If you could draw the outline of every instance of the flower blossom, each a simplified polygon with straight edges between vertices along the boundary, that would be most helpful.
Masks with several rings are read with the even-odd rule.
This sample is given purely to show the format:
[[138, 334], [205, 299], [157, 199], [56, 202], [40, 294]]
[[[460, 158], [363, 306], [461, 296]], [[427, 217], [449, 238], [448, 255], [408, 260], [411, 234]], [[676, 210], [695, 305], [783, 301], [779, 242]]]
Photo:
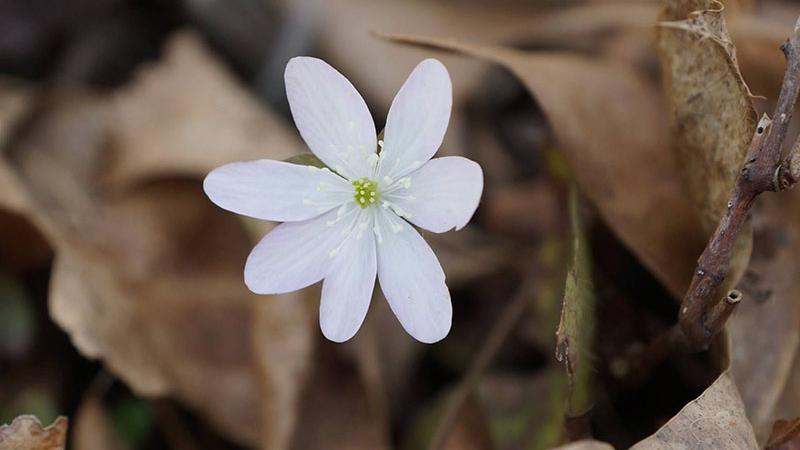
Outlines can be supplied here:
[[444, 339], [451, 327], [452, 305], [443, 270], [436, 256], [415, 227], [437, 233], [464, 227], [476, 210], [484, 186], [480, 165], [463, 157], [431, 158], [441, 145], [448, 124], [452, 101], [452, 89], [448, 72], [438, 60], [425, 59], [414, 70], [395, 97], [389, 111], [382, 140], [378, 140], [375, 125], [365, 102], [347, 78], [322, 60], [309, 57], [291, 58], [285, 70], [286, 91], [292, 115], [303, 140], [325, 168], [268, 160], [229, 163], [212, 171], [204, 181], [204, 191], [215, 204], [229, 211], [259, 219], [282, 222], [259, 242], [246, 261], [244, 276], [247, 287], [256, 294], [284, 294], [323, 281], [319, 314], [321, 331], [328, 339], [340, 343], [353, 337], [364, 321], [377, 279], [393, 313], [409, 334], [421, 342], [432, 343]]

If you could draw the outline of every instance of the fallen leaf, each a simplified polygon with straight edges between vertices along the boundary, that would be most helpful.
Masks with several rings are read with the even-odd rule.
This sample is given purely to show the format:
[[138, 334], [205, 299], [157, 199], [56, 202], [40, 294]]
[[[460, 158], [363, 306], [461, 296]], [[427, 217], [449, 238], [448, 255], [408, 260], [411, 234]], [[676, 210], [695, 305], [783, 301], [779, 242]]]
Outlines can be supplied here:
[[[200, 46], [196, 37], [180, 34], [173, 42], [163, 69], [153, 69], [152, 77], [129, 95], [110, 100], [106, 95], [91, 92], [55, 90], [40, 113], [9, 150], [10, 166], [30, 196], [37, 223], [58, 253], [53, 268], [49, 299], [52, 318], [69, 334], [75, 346], [87, 357], [99, 358], [140, 396], [171, 396], [184, 402], [233, 440], [243, 445], [286, 441], [303, 378], [296, 374], [311, 355], [303, 346], [288, 343], [308, 341], [315, 330], [307, 320], [260, 332], [259, 339], [273, 339], [272, 348], [258, 347], [264, 354], [257, 355], [253, 340], [253, 296], [242, 281], [242, 266], [253, 242], [235, 217], [211, 204], [202, 192], [200, 179], [214, 166], [235, 158], [283, 157], [297, 151], [295, 138], [282, 138], [276, 124]], [[301, 302], [288, 302], [265, 314], [276, 314], [274, 320], [298, 320], [309, 312]], [[292, 361], [266, 366], [269, 376], [256, 372], [258, 358], [274, 357], [282, 343], [298, 351], [281, 356]], [[145, 116], [172, 106], [196, 108], [172, 110], [178, 117], [159, 117], [167, 127], [159, 129]], [[236, 154], [212, 136], [223, 136], [231, 126], [241, 153]], [[279, 410], [289, 418], [265, 430], [263, 416]], [[185, 98], [199, 98], [201, 92], [208, 94], [208, 103], [193, 103]], [[210, 134], [196, 142], [198, 129], [208, 129]], [[262, 389], [281, 395], [261, 395]], [[200, 80], [197, 86], [187, 80]]]
[[800, 417], [789, 421], [783, 420], [779, 420], [774, 423], [771, 433], [766, 445], [766, 450], [796, 450], [800, 449]]
[[497, 46], [465, 43], [454, 39], [401, 35], [383, 35], [387, 39], [396, 42], [458, 52], [497, 63], [509, 69], [523, 82], [545, 113], [559, 146], [573, 167], [578, 183], [619, 237], [662, 282], [677, 296], [682, 296], [688, 283], [695, 260], [705, 242], [690, 205], [683, 197], [682, 184], [674, 157], [666, 147], [668, 139], [661, 100], [655, 88], [634, 70], [624, 64], [557, 52], [524, 52]]
[[800, 339], [800, 282], [796, 275], [799, 269], [797, 257], [800, 240], [797, 232], [800, 221], [800, 208], [795, 208], [800, 193], [794, 191], [778, 196], [764, 196], [753, 215], [754, 249], [750, 264], [739, 286], [745, 298], [727, 325], [732, 342], [732, 354], [731, 373], [736, 382], [760, 442], [764, 442], [770, 431], [773, 411], [788, 380]]
[[[707, 235], [712, 233], [725, 211], [732, 189], [755, 129], [757, 119], [750, 92], [742, 77], [738, 67], [735, 48], [730, 38], [722, 12], [724, 6], [715, 0], [698, 0], [686, 1], [672, 0], [666, 2], [658, 32], [659, 55], [662, 65], [665, 89], [672, 127], [673, 145], [688, 187], [688, 193], [700, 214], [700, 221]], [[746, 268], [752, 244], [752, 231], [745, 225], [736, 242], [731, 262], [730, 274], [719, 292], [725, 292], [735, 286]]]
[[203, 176], [214, 168], [230, 162], [268, 158], [282, 160], [306, 150], [299, 140], [299, 135], [291, 131], [281, 119], [261, 105], [210, 52], [203, 44], [200, 36], [190, 31], [183, 31], [175, 34], [165, 45], [163, 60], [142, 70], [131, 85], [115, 95], [113, 112], [115, 125], [111, 141], [112, 157], [104, 179], [117, 185], [125, 185], [137, 180], [157, 178], [161, 176]]
[[[195, 408], [237, 441], [253, 444], [259, 442], [259, 387], [252, 360], [253, 352], [250, 335], [252, 296], [242, 284], [239, 265], [247, 253], [249, 242], [235, 222], [207, 202], [199, 189], [199, 182], [174, 185], [151, 186], [121, 198], [102, 213], [98, 233], [106, 237], [100, 242], [87, 242], [71, 237], [69, 247], [61, 248], [54, 264], [50, 290], [50, 308], [53, 319], [69, 333], [75, 346], [88, 357], [101, 358], [110, 369], [140, 395], [151, 396], [173, 395]], [[187, 253], [187, 245], [195, 247], [195, 239], [205, 244]]]
[[4, 425], [0, 426], [0, 450], [64, 450], [66, 443], [66, 438], [68, 422], [66, 417], [58, 417], [53, 424], [43, 428], [41, 423], [36, 417], [27, 415], [19, 416], [9, 425]]
[[747, 418], [741, 397], [728, 369], [730, 345], [726, 333], [720, 333], [719, 340], [723, 342], [721, 362], [724, 370], [720, 376], [698, 397], [685, 406], [654, 434], [631, 447], [631, 450], [644, 450], [686, 448], [699, 450], [712, 449], [759, 449], [753, 428]]

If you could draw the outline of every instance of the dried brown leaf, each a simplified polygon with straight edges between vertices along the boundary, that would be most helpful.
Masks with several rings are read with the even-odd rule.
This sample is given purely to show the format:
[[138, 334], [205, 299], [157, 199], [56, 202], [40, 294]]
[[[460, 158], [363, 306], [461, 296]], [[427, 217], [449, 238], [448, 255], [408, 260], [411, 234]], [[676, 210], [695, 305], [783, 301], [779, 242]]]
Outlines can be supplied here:
[[774, 423], [771, 433], [766, 445], [766, 450], [796, 450], [800, 449], [800, 417], [789, 421], [785, 420], [779, 420]]
[[[673, 145], [688, 187], [688, 192], [700, 214], [700, 221], [706, 233], [712, 233], [726, 208], [731, 191], [756, 126], [756, 114], [749, 89], [743, 79], [738, 67], [735, 48], [730, 38], [722, 12], [722, 4], [714, 0], [667, 1], [661, 19], [658, 36], [659, 56], [661, 60], [672, 127]], [[747, 226], [740, 234], [735, 245], [730, 274], [721, 292], [734, 287], [747, 265], [752, 244], [752, 232]]]
[[68, 422], [66, 417], [59, 417], [49, 426], [43, 427], [41, 423], [36, 417], [28, 415], [19, 416], [9, 425], [4, 425], [0, 426], [0, 450], [62, 450], [65, 448]]
[[720, 334], [725, 343], [721, 357], [724, 371], [700, 396], [686, 405], [654, 434], [633, 446], [630, 450], [643, 450], [689, 448], [698, 450], [713, 449], [758, 449], [755, 433], [746, 415], [744, 406], [735, 383], [727, 367], [729, 363], [729, 343], [725, 334]]
[[[394, 96], [416, 64], [430, 55], [425, 51], [409, 47], [392, 46], [380, 40], [369, 38], [372, 32], [390, 33], [396, 32], [475, 39], [485, 42], [499, 43], [518, 40], [537, 27], [537, 8], [523, 2], [516, 2], [512, 5], [481, 2], [463, 2], [456, 7], [445, 3], [420, 0], [401, 1], [385, 0], [327, 0], [322, 2], [307, 2], [315, 5], [314, 10], [305, 12], [319, 18], [317, 40], [321, 54], [350, 79], [366, 99], [377, 108], [373, 112], [380, 121], [385, 115]], [[453, 108], [449, 131], [440, 150], [440, 155], [457, 155], [470, 147], [464, 133], [457, 132], [466, 126], [462, 106], [483, 76], [485, 64], [478, 61], [446, 55], [439, 55], [453, 79]]]
[[298, 138], [275, 114], [266, 109], [238, 83], [228, 69], [203, 45], [201, 36], [184, 30], [173, 36], [166, 45], [163, 58], [160, 62], [141, 71], [133, 83], [116, 95], [114, 103], [115, 130], [112, 139], [113, 158], [105, 177], [109, 182], [124, 184], [136, 179], [183, 175], [196, 176], [205, 174], [216, 167], [232, 161], [251, 160], [266, 158], [281, 160], [305, 151]]
[[793, 191], [786, 197], [769, 196], [760, 200], [760, 208], [754, 216], [753, 225], [755, 232], [754, 249], [750, 264], [739, 286], [745, 299], [731, 319], [728, 327], [732, 342], [732, 354], [731, 373], [736, 381], [750, 419], [762, 443], [770, 431], [773, 411], [788, 380], [800, 339], [800, 281], [796, 275], [800, 269], [797, 257], [800, 244], [797, 224], [800, 224], [800, 209], [792, 206], [797, 204], [799, 194]]
[[[299, 150], [294, 138], [248, 97], [192, 35], [181, 35], [172, 41], [166, 62], [132, 87], [130, 93], [111, 100], [98, 93], [57, 91], [11, 149], [10, 166], [30, 196], [36, 221], [58, 252], [51, 281], [50, 309], [54, 320], [69, 333], [75, 346], [88, 357], [99, 358], [141, 396], [172, 396], [181, 400], [238, 443], [255, 446], [262, 442], [285, 443], [292, 430], [305, 362], [311, 357], [309, 339], [316, 330], [308, 319], [308, 307], [290, 295], [258, 312], [259, 323], [265, 323], [264, 315], [274, 314], [273, 322], [285, 324], [253, 333], [253, 295], [243, 285], [241, 267], [253, 243], [237, 219], [207, 201], [199, 181], [211, 167], [233, 159], [282, 158]], [[232, 135], [240, 152], [232, 155], [229, 148], [214, 137]], [[165, 110], [176, 117], [159, 116], [160, 128], [146, 116]], [[278, 410], [283, 416], [264, 427], [265, 415], [276, 418]], [[271, 340], [270, 344], [254, 346], [253, 339]], [[262, 364], [274, 358], [284, 358], [282, 364]], [[169, 177], [178, 177], [183, 181], [164, 181]]]
[[[89, 242], [70, 235], [69, 247], [62, 247], [54, 264], [50, 290], [50, 307], [52, 318], [70, 334], [74, 344], [87, 356], [103, 359], [108, 368], [141, 395], [154, 396], [173, 395], [195, 408], [221, 429], [237, 440], [253, 444], [259, 441], [259, 386], [252, 361], [253, 349], [250, 336], [252, 296], [242, 285], [237, 260], [245, 257], [249, 243], [235, 223], [205, 201], [197, 182], [183, 185], [152, 186], [129, 195], [104, 208], [102, 222], [94, 227], [104, 239], [100, 242]], [[195, 238], [204, 245], [187, 254], [186, 245], [195, 247]]]
[[[395, 94], [413, 67], [428, 55], [419, 49], [391, 46], [382, 41], [369, 38], [371, 32], [391, 33], [395, 32], [468, 38], [495, 43], [505, 42], [527, 34], [534, 28], [536, 9], [522, 3], [512, 6], [475, 3], [468, 3], [454, 7], [444, 3], [415, 0], [399, 2], [388, 0], [332, 0], [319, 3], [320, 50], [344, 72], [366, 97], [377, 103], [379, 115], [386, 112]], [[453, 77], [454, 99], [454, 113], [458, 111], [458, 106], [479, 81], [482, 72], [480, 63], [445, 55], [442, 59]], [[380, 64], [364, 63], [369, 61], [380, 61]]]
[[771, 421], [776, 421], [788, 417], [795, 417], [800, 416], [800, 359], [795, 355], [793, 362], [789, 371], [786, 382], [778, 398], [778, 402], [772, 412]]
[[[667, 2], [659, 35], [659, 44], [672, 116], [675, 144], [693, 198], [702, 215], [703, 224], [707, 232], [712, 231], [723, 212], [755, 127], [756, 117], [749, 90], [740, 73], [735, 49], [728, 33], [719, 3], [711, 0], [690, 2]], [[757, 433], [763, 438], [768, 431], [771, 413], [788, 375], [792, 358], [798, 348], [798, 298], [800, 287], [795, 280], [797, 239], [792, 221], [774, 199], [765, 199], [766, 205], [758, 214], [756, 246], [750, 266], [740, 287], [746, 298], [729, 325], [732, 342], [732, 360], [731, 373], [739, 388], [748, 415]], [[722, 290], [733, 287], [747, 267], [753, 233], [748, 225], [737, 240], [729, 278]], [[739, 24], [738, 33], [753, 32], [752, 20], [737, 14], [734, 24]], [[768, 51], [761, 45], [762, 55], [781, 55], [774, 47]]]
[[452, 39], [403, 35], [386, 35], [387, 39], [397, 42], [461, 53], [497, 63], [509, 69], [522, 81], [544, 110], [559, 146], [575, 170], [578, 183], [616, 233], [675, 295], [682, 295], [688, 283], [695, 258], [702, 248], [704, 238], [689, 204], [683, 199], [682, 184], [674, 157], [667, 149], [667, 131], [661, 101], [656, 89], [633, 69], [623, 64], [562, 53], [538, 53], [517, 51], [504, 47], [467, 43]]

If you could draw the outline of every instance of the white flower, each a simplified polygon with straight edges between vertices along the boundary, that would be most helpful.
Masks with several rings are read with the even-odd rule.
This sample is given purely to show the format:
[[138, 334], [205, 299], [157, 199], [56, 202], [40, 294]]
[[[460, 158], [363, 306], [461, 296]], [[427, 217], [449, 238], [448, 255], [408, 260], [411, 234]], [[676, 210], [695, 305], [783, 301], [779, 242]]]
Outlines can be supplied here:
[[421, 342], [432, 343], [445, 338], [451, 326], [452, 306], [443, 271], [434, 253], [412, 225], [437, 233], [464, 227], [476, 210], [483, 188], [481, 166], [463, 157], [431, 158], [440, 146], [448, 124], [452, 100], [451, 83], [443, 64], [430, 58], [418, 64], [396, 96], [388, 114], [383, 141], [378, 141], [374, 124], [364, 100], [346, 78], [322, 60], [299, 56], [289, 61], [285, 73], [287, 95], [296, 126], [309, 148], [331, 170], [271, 160], [232, 163], [215, 169], [204, 180], [204, 190], [211, 200], [222, 208], [254, 218], [283, 222], [261, 240], [247, 259], [244, 276], [246, 285], [257, 294], [279, 294], [297, 290], [323, 280], [319, 321], [324, 336], [339, 343], [351, 338], [363, 323], [377, 278], [392, 310], [408, 333]]

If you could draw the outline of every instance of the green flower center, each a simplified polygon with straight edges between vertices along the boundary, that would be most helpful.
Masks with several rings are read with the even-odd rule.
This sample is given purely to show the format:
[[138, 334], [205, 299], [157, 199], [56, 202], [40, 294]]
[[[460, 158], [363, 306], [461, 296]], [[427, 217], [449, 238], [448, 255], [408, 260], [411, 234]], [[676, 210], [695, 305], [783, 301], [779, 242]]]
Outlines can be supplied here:
[[354, 197], [356, 204], [363, 208], [368, 207], [372, 205], [376, 205], [380, 196], [378, 192], [378, 185], [375, 181], [365, 178], [361, 178], [352, 182], [354, 189]]

